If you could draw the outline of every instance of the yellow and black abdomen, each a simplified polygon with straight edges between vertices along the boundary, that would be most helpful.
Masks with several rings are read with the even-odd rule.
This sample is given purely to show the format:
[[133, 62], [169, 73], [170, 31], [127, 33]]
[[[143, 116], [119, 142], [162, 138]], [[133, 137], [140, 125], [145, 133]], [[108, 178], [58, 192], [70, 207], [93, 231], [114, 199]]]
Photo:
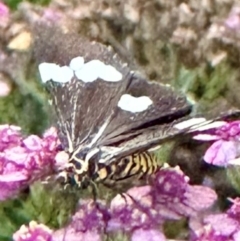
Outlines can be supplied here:
[[69, 162], [65, 170], [58, 175], [60, 179], [62, 179], [61, 183], [65, 186], [69, 185], [72, 186], [76, 185], [81, 188], [85, 188], [89, 186], [90, 183], [102, 183], [107, 186], [119, 186], [128, 182], [139, 180], [146, 178], [157, 171], [159, 167], [158, 165], [156, 156], [152, 153], [146, 151], [146, 152], [137, 153], [127, 156], [116, 161], [110, 163], [110, 164], [94, 162], [85, 163], [85, 170], [81, 165], [83, 161], [78, 161], [78, 159], [74, 158]]
[[94, 181], [97, 182], [102, 182], [103, 184], [110, 185], [117, 183], [125, 182], [131, 179], [141, 179], [156, 172], [158, 168], [157, 160], [156, 156], [152, 153], [147, 152], [143, 152], [141, 153], [136, 153], [129, 156], [123, 158], [108, 165], [100, 164], [99, 165], [97, 169], [98, 169], [96, 177]]

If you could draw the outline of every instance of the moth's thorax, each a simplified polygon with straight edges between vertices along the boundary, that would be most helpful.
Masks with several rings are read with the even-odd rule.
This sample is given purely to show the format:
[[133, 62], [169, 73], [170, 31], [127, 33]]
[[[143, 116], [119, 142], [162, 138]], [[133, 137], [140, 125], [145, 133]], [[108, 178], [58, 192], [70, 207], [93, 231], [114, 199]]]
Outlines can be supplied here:
[[85, 183], [87, 182], [86, 186], [87, 186], [89, 182], [87, 169], [88, 171], [88, 166], [82, 166], [81, 164], [83, 161], [83, 159], [81, 163], [77, 160], [73, 159], [67, 163], [63, 171], [58, 174], [58, 179], [60, 182], [64, 187], [64, 188], [68, 186], [68, 184], [76, 186], [74, 185], [76, 185], [80, 187], [84, 187]]
[[93, 149], [86, 148], [82, 149], [75, 149], [75, 151], [69, 152], [71, 151], [67, 151], [63, 152], [68, 156], [68, 159], [67, 164], [65, 161], [64, 170], [59, 175], [61, 182], [64, 186], [70, 183], [71, 184], [76, 185], [82, 188], [87, 187], [94, 177], [94, 174], [97, 173], [98, 165], [98, 157], [99, 149], [95, 148]]

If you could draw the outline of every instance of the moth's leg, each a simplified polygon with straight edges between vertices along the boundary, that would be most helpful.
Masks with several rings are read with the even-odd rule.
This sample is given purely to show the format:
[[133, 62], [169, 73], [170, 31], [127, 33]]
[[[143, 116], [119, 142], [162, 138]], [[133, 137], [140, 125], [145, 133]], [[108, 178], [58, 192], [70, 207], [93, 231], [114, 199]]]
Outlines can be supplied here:
[[97, 199], [99, 192], [98, 193], [98, 188], [96, 182], [95, 182], [91, 180], [90, 183], [92, 193], [94, 202], [97, 204]]
[[[131, 195], [127, 193], [122, 193], [120, 194], [123, 199], [124, 199], [126, 204], [131, 205], [132, 205], [134, 209], [137, 209], [146, 214], [149, 218], [150, 219], [152, 219], [153, 224], [155, 221], [154, 217], [153, 217], [151, 212], [149, 206], [147, 206], [143, 203], [141, 203], [141, 201], [143, 197], [139, 198], [134, 197]], [[130, 199], [131, 201], [127, 200]]]

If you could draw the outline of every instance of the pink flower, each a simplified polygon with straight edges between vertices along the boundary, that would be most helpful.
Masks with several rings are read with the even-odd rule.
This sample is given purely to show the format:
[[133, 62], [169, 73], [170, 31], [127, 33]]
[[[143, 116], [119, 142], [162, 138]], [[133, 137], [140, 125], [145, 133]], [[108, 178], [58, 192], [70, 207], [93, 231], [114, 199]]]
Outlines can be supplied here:
[[0, 2], [0, 27], [4, 27], [3, 28], [7, 27], [8, 24], [10, 19], [10, 12], [8, 7], [2, 2]]
[[203, 133], [200, 133], [193, 138], [204, 141], [211, 141], [215, 140], [215, 142], [209, 147], [204, 156], [204, 160], [208, 163], [219, 166], [226, 166], [232, 164], [237, 164], [236, 158], [237, 159], [240, 155], [240, 121], [234, 121], [230, 122], [227, 122], [222, 126], [218, 128], [207, 130]]
[[201, 186], [191, 186], [188, 182], [189, 178], [182, 173], [179, 168], [165, 168], [160, 170], [157, 174], [151, 181], [151, 185], [131, 188], [126, 194], [118, 195], [108, 204], [99, 200], [95, 201], [89, 200], [81, 200], [76, 212], [72, 217], [68, 225], [51, 233], [51, 240], [56, 241], [60, 240], [73, 241], [94, 240], [98, 241], [102, 240], [105, 234], [114, 235], [117, 233], [121, 233], [130, 235], [132, 240], [136, 241], [141, 240], [144, 236], [144, 240], [156, 240], [165, 241], [166, 239], [162, 231], [162, 226], [165, 220], [178, 220], [185, 217], [196, 217], [204, 210], [208, 209], [216, 200], [216, 195], [214, 191], [209, 188]]
[[[189, 185], [187, 177], [177, 168], [167, 168], [159, 171], [154, 179], [152, 185], [132, 188], [124, 195], [117, 195], [111, 202], [110, 208], [111, 218], [108, 223], [107, 231], [114, 232], [118, 230], [123, 230], [126, 232], [135, 232], [138, 230], [145, 230], [146, 233], [155, 230], [159, 230], [159, 229], [165, 220], [178, 220], [184, 217], [189, 217], [197, 215], [198, 212], [208, 208], [213, 204], [217, 197], [214, 191], [209, 188], [201, 186], [193, 186]], [[162, 238], [164, 239], [163, 233]]]
[[16, 241], [34, 241], [38, 240], [47, 241], [52, 241], [52, 233], [53, 231], [46, 226], [42, 224], [39, 224], [34, 221], [29, 222], [29, 226], [23, 225], [21, 227], [18, 231], [13, 234], [13, 240]]
[[239, 241], [240, 233], [240, 221], [239, 217], [240, 203], [240, 198], [236, 198], [238, 199], [232, 200], [233, 204], [231, 208], [225, 213], [214, 214], [198, 216], [191, 218], [190, 222], [190, 226], [192, 233], [191, 241], [208, 241], [206, 240], [213, 241]]
[[0, 200], [4, 200], [8, 198], [12, 197], [18, 193], [18, 191], [25, 187], [34, 181], [49, 176], [47, 175], [53, 174], [55, 166], [55, 157], [57, 153], [58, 141], [56, 130], [51, 129], [45, 133], [42, 139], [35, 135], [31, 135], [25, 138], [21, 135], [19, 127], [6, 125], [2, 125], [0, 128]]
[[110, 217], [106, 204], [99, 202], [101, 201], [95, 202], [91, 200], [85, 200], [80, 203], [77, 211], [73, 216], [69, 225], [53, 233], [53, 240], [85, 241], [89, 241], [94, 240], [98, 241], [102, 240], [102, 236], [104, 235], [105, 228], [108, 221]]

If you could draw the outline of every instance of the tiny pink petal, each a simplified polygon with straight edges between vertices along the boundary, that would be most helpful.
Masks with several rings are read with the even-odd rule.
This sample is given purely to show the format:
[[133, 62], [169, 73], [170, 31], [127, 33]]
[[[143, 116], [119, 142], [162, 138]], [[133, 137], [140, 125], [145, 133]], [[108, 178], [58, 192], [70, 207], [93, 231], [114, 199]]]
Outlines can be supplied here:
[[43, 139], [35, 135], [31, 135], [24, 139], [22, 138], [19, 127], [12, 126], [6, 125], [1, 125], [0, 128], [0, 179], [1, 183], [0, 188], [0, 199], [3, 200], [7, 198], [11, 197], [11, 194], [15, 196], [17, 192], [22, 188], [24, 188], [28, 185], [30, 185], [33, 181], [45, 178], [55, 173], [54, 164], [55, 166], [55, 157], [58, 151], [58, 140], [56, 132], [53, 128], [45, 133]]

